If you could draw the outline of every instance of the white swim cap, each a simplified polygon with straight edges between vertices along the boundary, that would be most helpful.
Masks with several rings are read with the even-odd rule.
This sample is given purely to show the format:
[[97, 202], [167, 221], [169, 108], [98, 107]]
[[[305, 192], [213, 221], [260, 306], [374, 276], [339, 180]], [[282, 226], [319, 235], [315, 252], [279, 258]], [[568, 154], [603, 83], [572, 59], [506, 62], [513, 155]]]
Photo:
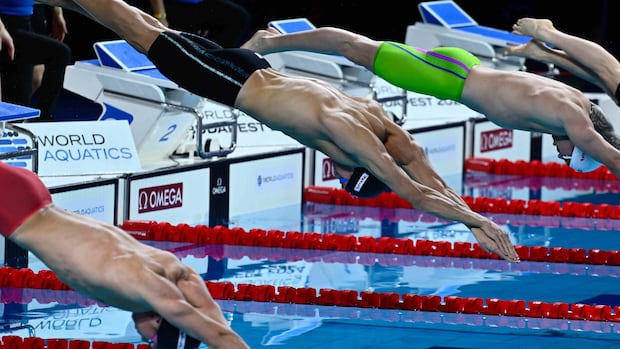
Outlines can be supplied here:
[[595, 170], [599, 168], [602, 164], [593, 159], [582, 151], [582, 150], [575, 146], [571, 158], [570, 163], [570, 167], [579, 172], [590, 172]]

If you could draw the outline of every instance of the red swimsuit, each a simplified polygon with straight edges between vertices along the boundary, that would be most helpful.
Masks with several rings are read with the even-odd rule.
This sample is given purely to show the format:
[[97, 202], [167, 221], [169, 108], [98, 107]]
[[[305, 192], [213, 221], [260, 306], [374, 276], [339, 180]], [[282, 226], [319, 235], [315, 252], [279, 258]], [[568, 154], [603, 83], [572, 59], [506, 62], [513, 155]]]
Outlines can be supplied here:
[[8, 237], [28, 218], [35, 213], [52, 202], [51, 196], [47, 188], [41, 181], [36, 174], [28, 170], [8, 165], [0, 161], [0, 187], [2, 191], [0, 198], [0, 232], [3, 236]]

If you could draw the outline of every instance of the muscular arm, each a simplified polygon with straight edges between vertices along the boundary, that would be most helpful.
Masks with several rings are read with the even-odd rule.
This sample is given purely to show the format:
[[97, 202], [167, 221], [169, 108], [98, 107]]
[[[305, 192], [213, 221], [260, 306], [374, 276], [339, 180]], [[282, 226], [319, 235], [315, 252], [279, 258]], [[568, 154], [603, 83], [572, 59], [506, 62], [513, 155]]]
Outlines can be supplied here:
[[[432, 214], [443, 219], [460, 222], [469, 227], [479, 243], [486, 250], [497, 254], [502, 258], [513, 261], [518, 261], [518, 256], [506, 232], [490, 220], [472, 211], [457, 193], [444, 182], [431, 166], [422, 148], [413, 141], [408, 144], [399, 143], [401, 151], [408, 154], [407, 158], [417, 160], [397, 165], [393, 156], [401, 157], [398, 151], [392, 154], [394, 146], [389, 140], [386, 144], [391, 150], [389, 155], [382, 143], [378, 141], [376, 137], [369, 132], [362, 134], [355, 134], [355, 144], [364, 144], [364, 150], [353, 151], [357, 156], [358, 161], [374, 175], [387, 185], [397, 194], [408, 201], [415, 208]], [[401, 128], [394, 129], [402, 137], [394, 136], [399, 138], [403, 137], [410, 138]]]
[[399, 168], [391, 169], [396, 175], [390, 175], [387, 171], [377, 170], [373, 172], [372, 160], [367, 166], [371, 172], [389, 186], [395, 193], [404, 198], [415, 208], [432, 214], [447, 220], [459, 221], [469, 227], [482, 248], [490, 252], [498, 254], [502, 258], [512, 261], [518, 261], [518, 256], [509, 238], [508, 234], [493, 222], [471, 210], [452, 188], [444, 187], [442, 192], [425, 185], [409, 179], [407, 175]]
[[[445, 182], [434, 169], [431, 164], [423, 149], [414, 139], [410, 139], [409, 146], [400, 146], [399, 149], [406, 149], [403, 160], [405, 161], [401, 166], [408, 175], [416, 181], [430, 187], [445, 196], [454, 206], [466, 211], [471, 211], [471, 209], [457, 192], [445, 183]], [[462, 222], [471, 230], [481, 247], [487, 251], [496, 253], [504, 258], [515, 261], [518, 260], [516, 253], [508, 235], [498, 226], [494, 223], [486, 218], [482, 217], [486, 222], [482, 225], [475, 226]], [[410, 138], [407, 134], [404, 137]], [[401, 128], [396, 130], [400, 132]]]
[[177, 281], [177, 286], [182, 294], [180, 298], [174, 297], [163, 297], [153, 300], [155, 311], [174, 325], [193, 337], [202, 340], [211, 348], [250, 348], [238, 334], [233, 331], [223, 316], [220, 307], [212, 298], [202, 279], [199, 275], [192, 271], [187, 278]]

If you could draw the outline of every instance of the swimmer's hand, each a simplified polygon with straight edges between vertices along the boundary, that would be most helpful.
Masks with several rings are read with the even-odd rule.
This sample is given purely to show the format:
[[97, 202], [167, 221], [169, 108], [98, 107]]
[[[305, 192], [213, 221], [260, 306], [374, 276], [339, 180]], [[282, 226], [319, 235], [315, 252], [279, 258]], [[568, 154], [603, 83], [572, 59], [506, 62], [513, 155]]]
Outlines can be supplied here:
[[511, 242], [508, 234], [497, 225], [490, 221], [489, 221], [478, 228], [471, 228], [471, 230], [479, 244], [481, 248], [488, 252], [497, 254], [504, 259], [513, 262], [521, 262], [514, 246]]

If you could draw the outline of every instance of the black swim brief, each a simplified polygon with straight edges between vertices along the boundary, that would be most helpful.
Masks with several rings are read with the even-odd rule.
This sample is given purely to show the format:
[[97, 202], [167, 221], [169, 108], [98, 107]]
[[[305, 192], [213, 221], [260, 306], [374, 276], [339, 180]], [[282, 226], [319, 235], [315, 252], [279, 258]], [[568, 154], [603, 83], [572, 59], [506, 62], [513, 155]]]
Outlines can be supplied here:
[[219, 45], [203, 37], [188, 33], [177, 34], [172, 32], [162, 32], [151, 46], [148, 52], [148, 57], [162, 74], [183, 88], [197, 95], [228, 106], [233, 107], [239, 91], [245, 82], [254, 71], [261, 69], [269, 68], [270, 64], [260, 55], [250, 50], [238, 48], [223, 48]]

